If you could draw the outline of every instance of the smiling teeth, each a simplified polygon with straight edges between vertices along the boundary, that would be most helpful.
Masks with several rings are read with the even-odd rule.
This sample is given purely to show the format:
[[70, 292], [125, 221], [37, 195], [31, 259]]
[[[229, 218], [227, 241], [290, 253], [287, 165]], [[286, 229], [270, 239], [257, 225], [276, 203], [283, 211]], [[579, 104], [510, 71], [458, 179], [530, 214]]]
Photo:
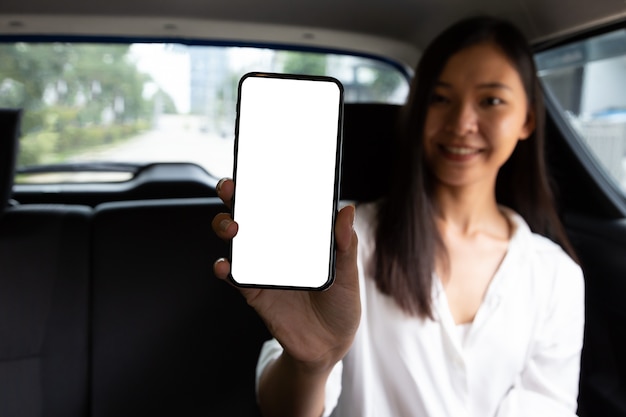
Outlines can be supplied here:
[[458, 155], [467, 155], [472, 154], [477, 152], [476, 150], [471, 148], [457, 147], [445, 147], [446, 151], [453, 154]]

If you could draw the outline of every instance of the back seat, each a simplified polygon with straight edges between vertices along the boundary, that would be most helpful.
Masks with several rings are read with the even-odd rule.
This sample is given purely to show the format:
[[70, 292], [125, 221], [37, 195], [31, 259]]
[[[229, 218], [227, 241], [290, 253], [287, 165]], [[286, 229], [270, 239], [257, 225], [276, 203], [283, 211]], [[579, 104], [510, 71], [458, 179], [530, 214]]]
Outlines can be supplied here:
[[88, 302], [90, 223], [92, 210], [88, 207], [59, 205], [30, 205], [8, 204], [12, 186], [20, 111], [0, 109], [0, 417], [61, 417], [88, 416], [88, 350]]
[[[262, 322], [236, 290], [212, 275], [213, 260], [228, 255], [228, 245], [213, 234], [210, 223], [215, 214], [226, 209], [217, 198], [171, 198], [102, 203], [93, 210], [86, 207], [24, 205], [8, 209], [0, 225], [0, 361], [0, 416], [89, 416], [97, 417], [162, 415], [258, 416], [254, 388], [254, 371], [261, 344], [271, 336]], [[393, 138], [392, 129], [399, 106], [372, 104], [345, 105], [342, 199], [358, 202], [377, 199], [388, 184]]]
[[210, 224], [214, 215], [226, 209], [218, 199], [185, 199], [103, 204], [96, 209], [94, 221], [94, 238], [92, 320], [93, 348], [92, 417], [104, 417], [146, 415], [257, 416], [254, 387], [254, 369], [261, 344], [270, 336], [264, 325], [236, 289], [214, 277], [211, 265], [217, 257], [229, 255], [227, 245], [215, 236]]

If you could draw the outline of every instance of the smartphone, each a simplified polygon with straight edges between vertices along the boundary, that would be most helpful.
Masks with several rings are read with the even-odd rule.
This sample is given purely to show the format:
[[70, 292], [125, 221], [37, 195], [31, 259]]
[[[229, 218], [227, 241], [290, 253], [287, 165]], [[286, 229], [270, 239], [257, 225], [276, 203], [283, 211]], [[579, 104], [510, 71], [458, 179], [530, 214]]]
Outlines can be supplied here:
[[323, 290], [333, 284], [335, 270], [334, 227], [338, 201], [341, 169], [343, 106], [343, 87], [339, 81], [331, 77], [252, 72], [243, 76], [239, 82], [235, 139], [233, 218], [239, 225], [239, 231], [230, 244], [231, 280], [237, 286], [313, 290]]

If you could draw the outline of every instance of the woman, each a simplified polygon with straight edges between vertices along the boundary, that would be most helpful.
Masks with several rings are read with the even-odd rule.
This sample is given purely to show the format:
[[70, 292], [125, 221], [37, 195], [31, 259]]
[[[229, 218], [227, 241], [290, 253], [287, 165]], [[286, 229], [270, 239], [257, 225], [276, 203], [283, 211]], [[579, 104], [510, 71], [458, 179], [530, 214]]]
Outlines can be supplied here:
[[[435, 39], [421, 57], [406, 112], [395, 177], [388, 194], [381, 202], [342, 209], [336, 221], [337, 263], [335, 283], [326, 293], [246, 289], [241, 292], [266, 322], [275, 339], [265, 344], [258, 365], [258, 399], [264, 415], [313, 416], [549, 416], [575, 416], [584, 318], [584, 280], [555, 210], [543, 157], [543, 102], [531, 52], [521, 33], [506, 21], [484, 17], [462, 20]], [[224, 239], [233, 238], [238, 228], [227, 213], [214, 218], [213, 229]], [[222, 180], [218, 192], [223, 201], [229, 201], [235, 184]], [[230, 265], [223, 258], [213, 266], [218, 277], [226, 278]]]

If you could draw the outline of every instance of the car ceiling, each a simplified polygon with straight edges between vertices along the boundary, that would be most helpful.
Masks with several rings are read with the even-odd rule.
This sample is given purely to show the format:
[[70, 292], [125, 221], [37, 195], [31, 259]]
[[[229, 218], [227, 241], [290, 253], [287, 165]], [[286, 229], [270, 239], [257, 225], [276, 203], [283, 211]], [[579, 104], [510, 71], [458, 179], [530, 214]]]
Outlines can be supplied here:
[[412, 66], [419, 56], [419, 51], [443, 28], [459, 18], [480, 13], [487, 13], [513, 20], [534, 43], [591, 27], [626, 19], [626, 0], [475, 0], [277, 0], [111, 0], [94, 2], [82, 0], [3, 0], [0, 4], [0, 35], [32, 34], [111, 35], [241, 41], [283, 44], [296, 44], [343, 49], [386, 56]]

